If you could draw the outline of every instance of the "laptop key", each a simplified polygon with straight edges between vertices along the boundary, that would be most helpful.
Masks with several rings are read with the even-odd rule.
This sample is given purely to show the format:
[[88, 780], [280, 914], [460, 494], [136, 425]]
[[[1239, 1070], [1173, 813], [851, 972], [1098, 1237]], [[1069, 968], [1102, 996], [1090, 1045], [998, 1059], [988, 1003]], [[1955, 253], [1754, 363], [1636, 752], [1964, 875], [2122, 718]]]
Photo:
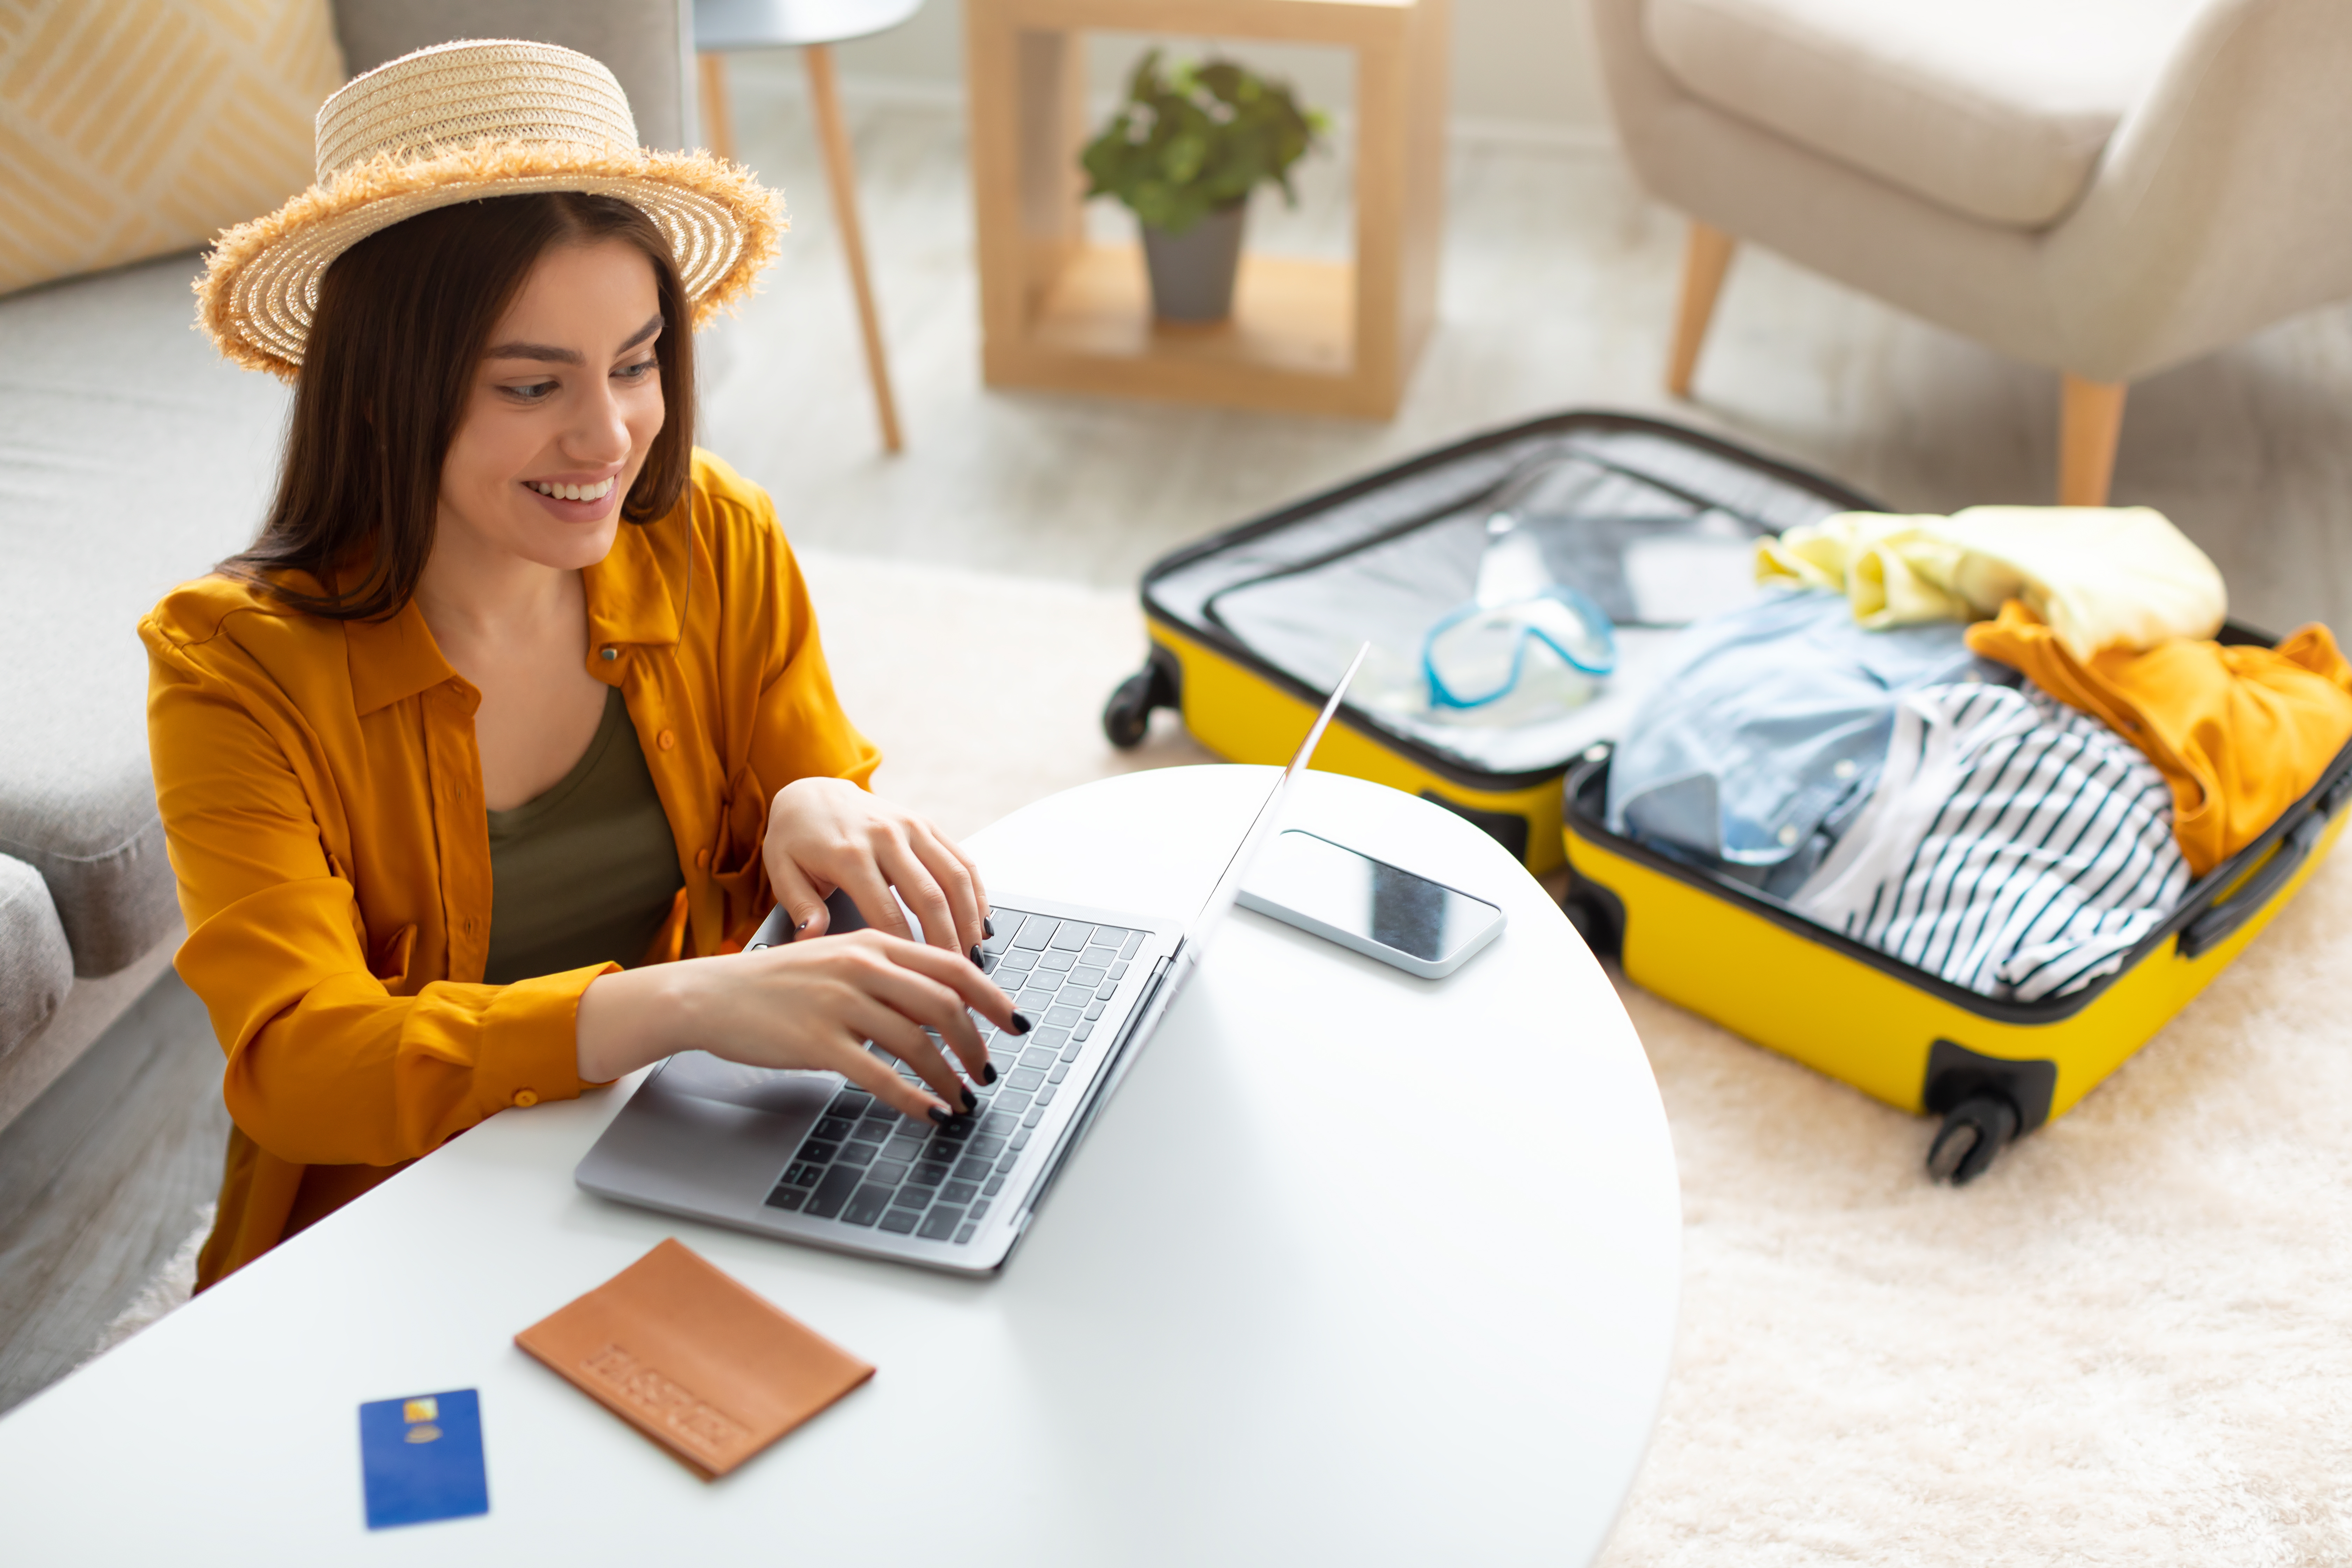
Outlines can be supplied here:
[[1012, 1170], [1019, 1158], [1018, 1152], [1008, 1152], [999, 1161], [995, 1168], [995, 1179], [999, 1180]]
[[1033, 1129], [1042, 1121], [1045, 1111], [1045, 1106], [1034, 1106], [1024, 1118], [1023, 1124], [1024, 1130]]
[[1087, 967], [1074, 967], [1067, 974], [1065, 984], [1091, 989], [1103, 984], [1107, 976], [1107, 970], [1098, 966]]
[[1016, 1117], [1028, 1109], [1029, 1098], [1027, 1094], [1016, 1091], [1005, 1091], [999, 1094], [993, 1103], [992, 1110], [1001, 1114]]
[[1128, 961], [1122, 960], [1109, 966], [1108, 978], [1114, 984], [1122, 979], [1129, 966]]
[[879, 1152], [877, 1146], [869, 1142], [852, 1142], [843, 1146], [836, 1161], [837, 1166], [864, 1166], [872, 1163]]
[[1058, 994], [1055, 989], [1033, 986], [1024, 990], [1014, 999], [1016, 1006], [1022, 1011], [1034, 1015], [1045, 1012], [1053, 1005]]
[[933, 1194], [930, 1187], [908, 1184], [894, 1194], [892, 1200], [894, 1205], [912, 1209], [920, 1209], [929, 1203]]
[[827, 1109], [829, 1115], [854, 1119], [862, 1114], [872, 1102], [872, 1097], [860, 1091], [845, 1089], [835, 1097]]
[[958, 1230], [953, 1239], [957, 1245], [968, 1244], [976, 1233], [977, 1225], [966, 1224]]
[[1081, 1023], [1072, 1033], [1072, 1037], [1075, 1041], [1082, 1043], [1089, 1037], [1093, 1026], [1092, 1021]]
[[1022, 1040], [1008, 1043], [1008, 1047], [1057, 1048], [1065, 1043], [1069, 1037], [1069, 1030], [1058, 1027], [1040, 1027]]
[[907, 1210], [894, 1208], [886, 1213], [879, 1222], [879, 1227], [882, 1231], [896, 1234], [906, 1234], [913, 1231], [916, 1227], [919, 1216], [914, 1213]]
[[1034, 1069], [1024, 1068], [1016, 1069], [1008, 1076], [1005, 1081], [1008, 1088], [1016, 1091], [1034, 1091], [1044, 1081], [1044, 1074]]
[[1057, 1026], [1068, 1027], [1092, 1020], [1085, 1017], [1081, 1007], [1077, 1005], [1055, 1005], [1048, 1010], [1046, 1017], [1049, 1022]]
[[911, 1133], [904, 1133], [890, 1140], [884, 1149], [884, 1158], [898, 1161], [912, 1161], [918, 1157], [926, 1141], [920, 1136]]
[[924, 1187], [934, 1187], [946, 1179], [951, 1167], [948, 1163], [926, 1163], [916, 1166], [909, 1178], [912, 1183]]
[[934, 1208], [923, 1221], [917, 1234], [920, 1238], [935, 1240], [947, 1240], [963, 1221], [963, 1210], [960, 1207], [940, 1206]]
[[1058, 1063], [1048, 1072], [1048, 1084], [1060, 1084], [1068, 1073], [1068, 1064]]
[[806, 1203], [806, 1212], [816, 1217], [830, 1219], [838, 1214], [860, 1184], [861, 1176], [857, 1169], [837, 1166], [830, 1170]]
[[830, 1163], [839, 1152], [839, 1144], [811, 1139], [803, 1142], [795, 1158], [807, 1164], [821, 1165]]
[[991, 1176], [983, 1185], [982, 1192], [984, 1196], [992, 1197], [1000, 1192], [1005, 1184], [1005, 1177], [1000, 1174]]
[[1055, 933], [1050, 943], [1051, 949], [1074, 952], [1085, 947], [1093, 930], [1090, 925], [1073, 921], [1066, 921], [1062, 922]]
[[1057, 1059], [1055, 1052], [1050, 1048], [1033, 1047], [1024, 1052], [1020, 1058], [1020, 1066], [1041, 1069], [1050, 1066]]
[[972, 1204], [968, 1211], [968, 1218], [976, 1221], [983, 1217], [991, 1205], [988, 1200], [984, 1198]]
[[970, 1203], [977, 1194], [978, 1189], [977, 1181], [951, 1181], [941, 1189], [940, 1196], [942, 1205], [964, 1205]]
[[1010, 1148], [1015, 1154], [1025, 1147], [1034, 1134], [1032, 1131], [1025, 1129], [1014, 1136], [1011, 1142]]
[[1013, 945], [1018, 949], [1039, 950], [1045, 948], [1059, 922], [1052, 917], [1032, 915], [1027, 918]]
[[[1066, 1065], [1074, 1062], [1085, 1048], [1083, 1042], [1073, 1041], [1071, 1045], [1063, 1051], [1059, 1059], [1059, 1065]], [[1058, 1077], [1052, 1081], [1059, 1081]]]
[[1034, 1106], [1041, 1107], [1050, 1105], [1053, 1098], [1057, 1091], [1055, 1086], [1049, 1084], [1036, 1091], [1034, 1102]]
[[856, 1123], [851, 1119], [828, 1116], [819, 1121], [811, 1135], [826, 1141], [838, 1142], [846, 1138]]
[[1106, 1002], [1115, 995], [1118, 983], [1112, 981], [1107, 981], [1094, 993], [1097, 1002]]
[[1001, 1110], [992, 1110], [989, 1114], [982, 1118], [979, 1123], [979, 1130], [982, 1134], [1000, 1137], [1007, 1135], [1018, 1126], [1018, 1118]]
[[858, 1187], [841, 1217], [845, 1224], [866, 1226], [874, 1225], [887, 1206], [889, 1194], [887, 1188], [869, 1183]]
[[1005, 1147], [1005, 1139], [994, 1136], [984, 1136], [973, 1139], [967, 1147], [969, 1155], [985, 1161], [993, 1159]]
[[800, 1209], [809, 1194], [803, 1190], [794, 1186], [780, 1185], [765, 1199], [766, 1205], [790, 1211]]
[[1085, 1016], [1087, 1021], [1093, 1021], [1099, 1018], [1107, 1007], [1107, 1001], [1098, 999], [1090, 1003], [1085, 1009]]
[[1131, 931], [1127, 933], [1126, 938], [1119, 950], [1121, 958], [1131, 960], [1141, 944], [1144, 933], [1140, 931]]
[[[960, 1161], [955, 1167], [953, 1173], [957, 1183], [976, 1183], [985, 1178], [990, 1173], [990, 1156], [971, 1156]], [[952, 1192], [956, 1183], [951, 1182], [947, 1190]]]
[[867, 1173], [868, 1180], [887, 1187], [895, 1187], [904, 1180], [910, 1168], [907, 1163], [884, 1160], [874, 1163]]

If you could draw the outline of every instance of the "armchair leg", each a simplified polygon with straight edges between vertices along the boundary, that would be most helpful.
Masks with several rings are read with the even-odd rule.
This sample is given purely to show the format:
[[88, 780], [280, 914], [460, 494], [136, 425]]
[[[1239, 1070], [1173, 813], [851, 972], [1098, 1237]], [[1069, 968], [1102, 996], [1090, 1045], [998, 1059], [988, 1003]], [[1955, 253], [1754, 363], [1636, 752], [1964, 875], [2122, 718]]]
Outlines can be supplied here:
[[1675, 397], [1689, 398], [1696, 362], [1736, 243], [1731, 236], [1694, 219], [1690, 225], [1685, 258], [1680, 300], [1666, 380], [1667, 388]]
[[714, 51], [703, 51], [698, 54], [700, 104], [704, 144], [719, 157], [733, 162], [735, 155], [724, 54]]
[[2098, 383], [2066, 374], [2062, 378], [2058, 503], [2063, 506], [2103, 507], [2106, 505], [2127, 390], [2126, 383]]

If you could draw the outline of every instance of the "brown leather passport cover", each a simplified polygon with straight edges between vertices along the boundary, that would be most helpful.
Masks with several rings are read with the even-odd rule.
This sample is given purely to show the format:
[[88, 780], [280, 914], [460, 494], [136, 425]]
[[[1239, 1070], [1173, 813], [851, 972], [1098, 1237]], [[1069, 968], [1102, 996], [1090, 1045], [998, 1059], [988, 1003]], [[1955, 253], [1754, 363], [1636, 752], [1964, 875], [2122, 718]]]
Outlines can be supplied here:
[[728, 1472], [872, 1376], [874, 1366], [849, 1354], [759, 1297], [674, 1239], [666, 1239], [620, 1274], [515, 1336], [518, 1344], [709, 1479]]

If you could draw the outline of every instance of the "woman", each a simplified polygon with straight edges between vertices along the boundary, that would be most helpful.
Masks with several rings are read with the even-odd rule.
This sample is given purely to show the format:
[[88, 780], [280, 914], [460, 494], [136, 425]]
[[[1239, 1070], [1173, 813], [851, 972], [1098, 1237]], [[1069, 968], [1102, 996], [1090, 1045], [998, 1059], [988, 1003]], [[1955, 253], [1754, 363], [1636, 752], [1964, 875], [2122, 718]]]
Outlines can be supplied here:
[[[257, 543], [148, 616], [152, 766], [190, 937], [175, 959], [223, 1042], [232, 1131], [216, 1226], [198, 1265], [202, 1289], [492, 1112], [573, 1094], [689, 1047], [757, 1065], [838, 1070], [905, 1114], [950, 1121], [974, 1103], [962, 1074], [994, 1079], [971, 1011], [1018, 1034], [1028, 1025], [976, 967], [987, 902], [977, 868], [943, 835], [863, 790], [878, 759], [836, 705], [803, 586], [765, 494], [693, 446], [690, 328], [743, 292], [775, 248], [775, 198], [716, 159], [641, 153], [617, 83], [586, 57], [541, 45], [467, 43], [410, 56], [348, 83], [320, 111], [320, 184], [274, 216], [225, 235], [201, 287], [203, 321], [230, 357], [296, 380], [279, 489]], [[846, 889], [875, 930], [745, 954], [743, 939], [781, 901], [803, 936], [823, 935], [832, 889]], [[862, 1047], [870, 1039], [916, 1071], [913, 1083]]]

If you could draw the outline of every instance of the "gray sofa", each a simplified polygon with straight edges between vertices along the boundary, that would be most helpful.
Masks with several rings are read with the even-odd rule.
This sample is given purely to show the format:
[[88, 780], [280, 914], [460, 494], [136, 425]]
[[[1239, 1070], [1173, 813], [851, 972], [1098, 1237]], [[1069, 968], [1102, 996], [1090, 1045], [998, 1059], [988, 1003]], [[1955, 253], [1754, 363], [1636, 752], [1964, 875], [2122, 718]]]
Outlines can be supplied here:
[[[145, 661], [134, 624], [162, 594], [249, 541], [269, 496], [288, 394], [275, 380], [230, 368], [192, 328], [194, 258], [183, 255], [31, 289], [0, 300], [0, 1127], [14, 1120], [158, 978], [184, 934], [149, 772], [144, 727]], [[520, 37], [568, 45], [604, 60], [623, 83], [646, 144], [678, 148], [694, 142], [691, 0], [335, 0], [337, 31], [353, 72], [424, 46], [459, 37]]]

